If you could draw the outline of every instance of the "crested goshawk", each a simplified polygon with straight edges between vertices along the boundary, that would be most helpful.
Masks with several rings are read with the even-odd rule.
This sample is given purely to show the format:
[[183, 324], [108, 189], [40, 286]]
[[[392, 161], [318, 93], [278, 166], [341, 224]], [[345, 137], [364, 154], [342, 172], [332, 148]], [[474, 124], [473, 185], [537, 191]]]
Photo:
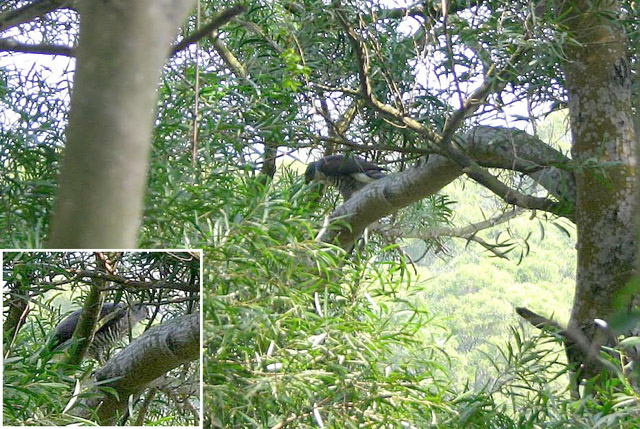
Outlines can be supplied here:
[[308, 183], [312, 181], [322, 182], [337, 188], [346, 202], [356, 191], [358, 191], [368, 184], [374, 181], [385, 177], [384, 169], [376, 164], [354, 155], [340, 155], [327, 156], [309, 164], [305, 173], [305, 182]]
[[[102, 306], [99, 323], [100, 327], [96, 332], [93, 340], [88, 349], [88, 355], [92, 357], [100, 362], [104, 362], [104, 353], [110, 349], [127, 334], [134, 325], [148, 317], [147, 308], [140, 304], [135, 304], [130, 307], [123, 303], [106, 303]], [[55, 348], [70, 340], [77, 325], [82, 312], [82, 308], [73, 312], [58, 324], [55, 330], [52, 340], [51, 347]]]

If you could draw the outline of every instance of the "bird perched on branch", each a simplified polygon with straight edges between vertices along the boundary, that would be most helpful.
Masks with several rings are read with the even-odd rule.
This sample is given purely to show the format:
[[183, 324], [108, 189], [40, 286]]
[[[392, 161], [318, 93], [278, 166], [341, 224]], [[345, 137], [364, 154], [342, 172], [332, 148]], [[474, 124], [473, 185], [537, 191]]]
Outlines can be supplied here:
[[[130, 307], [122, 303], [105, 303], [101, 310], [100, 318], [98, 322], [98, 328], [94, 336], [94, 340], [89, 347], [88, 354], [100, 362], [104, 362], [104, 354], [129, 332], [134, 325], [148, 317], [147, 308], [140, 304], [136, 304]], [[77, 325], [82, 312], [82, 308], [73, 312], [58, 324], [55, 330], [51, 345], [52, 350], [70, 340]]]
[[305, 173], [305, 182], [308, 183], [312, 181], [323, 182], [329, 185], [336, 187], [346, 201], [357, 191], [372, 182], [385, 177], [384, 169], [376, 164], [354, 155], [340, 155], [327, 156], [309, 164]]

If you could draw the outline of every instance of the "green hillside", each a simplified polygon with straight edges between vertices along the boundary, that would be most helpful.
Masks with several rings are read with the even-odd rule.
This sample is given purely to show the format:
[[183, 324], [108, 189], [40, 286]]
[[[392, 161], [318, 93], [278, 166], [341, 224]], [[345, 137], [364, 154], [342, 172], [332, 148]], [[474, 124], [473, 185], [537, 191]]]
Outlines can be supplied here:
[[[495, 373], [489, 357], [496, 355], [496, 346], [504, 346], [510, 335], [509, 327], [521, 324], [528, 332], [535, 333], [515, 312], [513, 308], [523, 306], [554, 318], [564, 325], [568, 321], [575, 284], [575, 230], [568, 222], [540, 219], [522, 215], [506, 223], [478, 234], [488, 242], [508, 240], [511, 250], [507, 255], [509, 259], [499, 258], [476, 243], [461, 239], [449, 239], [445, 242], [446, 254], [440, 256], [428, 255], [416, 264], [423, 291], [416, 296], [425, 310], [436, 318], [451, 336], [442, 347], [452, 360], [453, 373], [458, 375], [459, 381], [474, 380], [477, 372], [481, 382]], [[461, 225], [482, 220], [482, 201], [489, 201], [483, 196], [484, 189], [466, 181], [464, 194], [460, 183], [453, 184], [444, 190], [456, 203], [452, 208], [455, 213], [455, 223]], [[411, 256], [420, 256], [424, 246], [416, 239], [406, 249]]]

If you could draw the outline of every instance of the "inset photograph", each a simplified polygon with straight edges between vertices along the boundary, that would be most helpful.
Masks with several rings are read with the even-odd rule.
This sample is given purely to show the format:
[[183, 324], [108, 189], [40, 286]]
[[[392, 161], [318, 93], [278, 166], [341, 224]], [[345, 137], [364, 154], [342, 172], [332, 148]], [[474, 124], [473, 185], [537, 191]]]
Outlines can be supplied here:
[[201, 379], [201, 306], [202, 252], [198, 250], [134, 251], [84, 251], [2, 251], [3, 323], [3, 426], [57, 426], [70, 425], [133, 426], [202, 426]]

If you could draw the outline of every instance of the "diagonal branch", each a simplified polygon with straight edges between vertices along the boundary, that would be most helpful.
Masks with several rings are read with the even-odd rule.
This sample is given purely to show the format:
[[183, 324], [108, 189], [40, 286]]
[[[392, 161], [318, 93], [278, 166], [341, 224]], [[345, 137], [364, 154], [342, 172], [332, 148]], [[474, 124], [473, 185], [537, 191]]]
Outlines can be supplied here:
[[409, 238], [432, 239], [438, 237], [444, 236], [470, 239], [482, 230], [490, 228], [508, 221], [516, 217], [525, 212], [525, 210], [521, 208], [516, 208], [512, 210], [491, 218], [475, 223], [467, 225], [463, 227], [435, 227], [420, 231], [416, 234], [412, 234], [405, 236]]
[[240, 14], [246, 11], [247, 7], [244, 5], [238, 4], [224, 10], [219, 14], [209, 23], [190, 35], [186, 37], [178, 43], [173, 46], [170, 55], [172, 57], [189, 46], [195, 43], [203, 38], [208, 36]]
[[126, 410], [130, 395], [136, 396], [142, 392], [144, 388], [156, 379], [164, 375], [170, 370], [186, 363], [197, 360], [200, 355], [200, 313], [193, 313], [175, 318], [151, 328], [131, 343], [121, 352], [116, 355], [102, 368], [96, 374], [96, 380], [103, 386], [113, 388], [118, 395], [102, 390], [96, 386], [94, 395], [88, 398], [85, 410], [82, 410], [82, 415], [87, 417], [88, 411], [95, 410], [98, 423], [104, 425], [113, 425], [117, 421], [118, 415]]
[[609, 355], [620, 357], [616, 350], [603, 348], [604, 345], [610, 347], [617, 343], [617, 339], [605, 321], [594, 319], [593, 324], [595, 332], [591, 341], [580, 327], [571, 324], [566, 328], [562, 328], [559, 323], [536, 313], [524, 307], [515, 308], [517, 314], [537, 328], [555, 334], [563, 341], [568, 356], [579, 353], [582, 359], [581, 365], [573, 370], [570, 376], [572, 398], [579, 399], [579, 384], [581, 379], [593, 377], [604, 369], [612, 373], [621, 374], [620, 368], [601, 356], [601, 351], [606, 350]]
[[247, 79], [248, 74], [244, 66], [231, 51], [218, 37], [214, 37], [213, 43], [213, 47], [224, 62], [231, 70], [236, 76], [240, 78]]
[[523, 194], [505, 184], [485, 170], [480, 167], [477, 163], [472, 162], [462, 170], [463, 172], [480, 184], [484, 186], [503, 199], [506, 203], [529, 209], [548, 211], [559, 216], [572, 217], [572, 207], [563, 202], [559, 202], [546, 198], [536, 197]]
[[4, 12], [0, 14], [0, 32], [13, 27], [30, 21], [36, 18], [63, 7], [70, 7], [76, 2], [73, 0], [41, 0], [39, 1], [34, 1], [22, 7]]
[[[389, 176], [370, 184], [357, 193], [334, 211], [331, 219], [339, 219], [341, 223], [337, 229], [331, 229], [322, 237], [323, 241], [336, 243], [345, 249], [350, 249], [355, 241], [368, 225], [413, 203], [434, 194], [463, 174], [463, 170], [452, 160], [444, 156], [434, 154], [429, 157], [426, 163]], [[570, 171], [554, 167], [568, 161], [564, 155], [546, 146], [540, 140], [521, 131], [495, 127], [479, 127], [467, 133], [464, 139], [464, 149], [480, 160], [491, 166], [512, 169], [516, 166], [524, 170], [530, 170], [529, 175], [537, 180], [538, 184], [561, 201], [569, 211], [564, 216], [572, 218], [571, 208], [575, 200], [575, 179]]]

